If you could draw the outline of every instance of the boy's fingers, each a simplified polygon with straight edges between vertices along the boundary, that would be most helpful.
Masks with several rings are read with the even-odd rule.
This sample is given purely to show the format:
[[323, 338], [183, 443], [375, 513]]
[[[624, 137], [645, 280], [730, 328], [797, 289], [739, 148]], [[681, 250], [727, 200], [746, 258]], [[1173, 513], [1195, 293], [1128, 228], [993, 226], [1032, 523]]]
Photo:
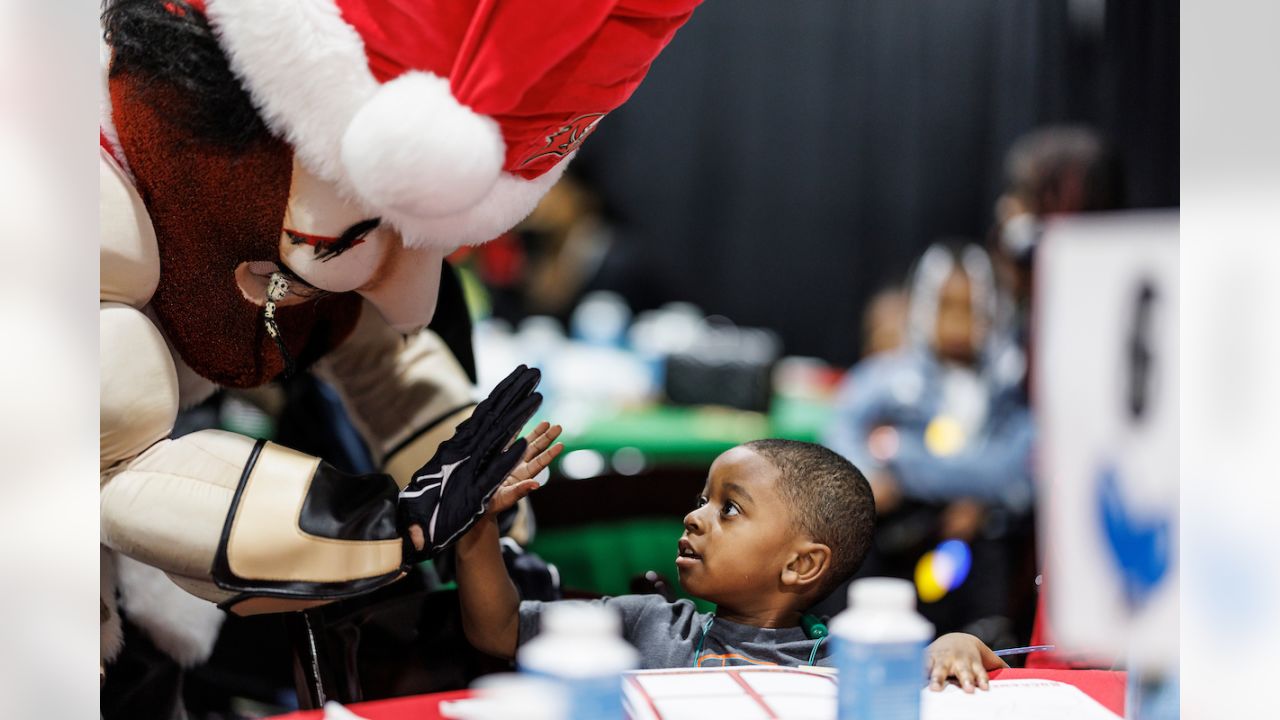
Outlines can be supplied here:
[[541, 421], [526, 437], [529, 447], [525, 457], [526, 460], [530, 458], [536, 453], [542, 437], [548, 430], [550, 426], [547, 421]]
[[491, 502], [489, 511], [495, 513], [504, 511], [512, 507], [521, 499], [541, 487], [536, 481], [526, 480], [503, 487]]
[[532, 478], [544, 469], [563, 451], [565, 446], [562, 444], [557, 444], [542, 452], [529, 463], [528, 477]]
[[547, 439], [549, 443], [554, 441], [563, 433], [563, 427], [557, 424], [551, 426], [547, 432]]
[[989, 690], [989, 678], [986, 670], [979, 661], [973, 664], [973, 673], [976, 679], [978, 687], [983, 690]]
[[513, 499], [513, 503], [527, 496], [541, 487], [541, 484], [533, 480], [525, 480], [512, 488], [515, 495]]
[[564, 445], [557, 445], [534, 456], [530, 457], [526, 450], [526, 459], [511, 472], [505, 483], [509, 484], [531, 480], [551, 463], [560, 453], [564, 449]]
[[420, 525], [414, 524], [409, 527], [409, 533], [410, 539], [413, 544], [416, 551], [423, 551], [425, 544], [425, 539], [423, 531]]
[[932, 691], [941, 691], [945, 684], [947, 674], [942, 663], [938, 662], [934, 662], [930, 671], [930, 682], [929, 686]]
[[551, 425], [549, 421], [543, 420], [531, 431], [529, 437], [532, 442], [540, 438], [550, 431]]
[[531, 460], [540, 452], [551, 446], [555, 439], [559, 434], [558, 426], [552, 426], [546, 421], [542, 421], [527, 437], [529, 444], [529, 448], [526, 453], [524, 460], [527, 461]]
[[956, 676], [964, 692], [972, 694], [974, 691], [974, 680], [973, 675], [969, 668], [962, 666], [957, 669]]

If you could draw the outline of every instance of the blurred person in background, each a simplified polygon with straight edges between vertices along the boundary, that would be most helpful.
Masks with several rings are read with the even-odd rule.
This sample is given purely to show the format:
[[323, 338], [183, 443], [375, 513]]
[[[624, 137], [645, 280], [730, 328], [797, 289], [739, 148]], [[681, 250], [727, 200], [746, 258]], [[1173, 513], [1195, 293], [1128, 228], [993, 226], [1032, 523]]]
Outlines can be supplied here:
[[976, 245], [952, 241], [931, 246], [919, 260], [910, 285], [908, 343], [899, 349], [870, 356], [853, 368], [839, 390], [834, 417], [824, 436], [824, 443], [867, 471], [881, 520], [873, 552], [863, 573], [910, 577], [923, 554], [941, 540], [958, 539], [972, 549], [973, 567], [967, 582], [959, 581], [948, 599], [923, 608], [942, 632], [965, 626], [989, 642], [1008, 643], [1007, 570], [1009, 559], [1004, 540], [1012, 523], [1024, 518], [1031, 508], [1031, 418], [1019, 391], [1024, 366], [1021, 353], [1002, 330], [1001, 301], [987, 253]]
[[1015, 341], [1027, 352], [1030, 338], [1030, 311], [1035, 251], [1046, 223], [1057, 217], [1079, 213], [1115, 210], [1124, 206], [1124, 175], [1117, 154], [1094, 128], [1076, 125], [1056, 125], [1035, 129], [1019, 137], [1010, 147], [1005, 156], [1006, 188], [997, 200], [994, 209], [995, 221], [987, 243], [1000, 286], [1012, 297], [1012, 330]]
[[565, 320], [587, 286], [595, 279], [614, 243], [615, 231], [603, 200], [592, 183], [584, 178], [580, 171], [567, 172], [515, 231], [523, 240], [529, 259], [524, 287], [525, 313], [555, 316]]
[[863, 333], [862, 356], [867, 357], [897, 349], [906, 343], [908, 326], [909, 296], [904, 289], [895, 285], [877, 292], [868, 302], [863, 318]]

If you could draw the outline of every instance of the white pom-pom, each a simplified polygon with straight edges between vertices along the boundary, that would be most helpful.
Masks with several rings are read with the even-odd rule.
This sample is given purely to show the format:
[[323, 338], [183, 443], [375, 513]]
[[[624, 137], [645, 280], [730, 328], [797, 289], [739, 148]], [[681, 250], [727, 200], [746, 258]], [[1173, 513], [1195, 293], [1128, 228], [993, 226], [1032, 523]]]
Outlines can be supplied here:
[[448, 80], [425, 72], [410, 72], [382, 85], [372, 98], [356, 113], [342, 139], [341, 157], [353, 190], [367, 203], [396, 213], [420, 217], [439, 217], [467, 210], [487, 195], [500, 175], [506, 149], [496, 122], [461, 105], [451, 93]]

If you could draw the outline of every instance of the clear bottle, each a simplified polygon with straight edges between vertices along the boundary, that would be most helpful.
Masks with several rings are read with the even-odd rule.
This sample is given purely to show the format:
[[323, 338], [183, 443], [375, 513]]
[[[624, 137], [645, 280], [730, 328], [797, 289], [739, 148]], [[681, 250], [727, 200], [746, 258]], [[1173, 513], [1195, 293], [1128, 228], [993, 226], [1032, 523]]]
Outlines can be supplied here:
[[838, 720], [919, 720], [921, 692], [926, 682], [924, 650], [934, 636], [933, 625], [917, 613], [915, 588], [909, 581], [890, 578], [866, 578], [853, 582], [849, 590], [849, 609], [835, 617], [830, 626], [836, 667], [838, 671]]
[[621, 619], [615, 611], [604, 606], [581, 603], [559, 603], [546, 606], [542, 615], [542, 632], [518, 650], [517, 661], [520, 671], [548, 678], [561, 684], [568, 692], [570, 720], [621, 720], [625, 717], [623, 706], [622, 674], [637, 667], [639, 663], [639, 652], [621, 637]]

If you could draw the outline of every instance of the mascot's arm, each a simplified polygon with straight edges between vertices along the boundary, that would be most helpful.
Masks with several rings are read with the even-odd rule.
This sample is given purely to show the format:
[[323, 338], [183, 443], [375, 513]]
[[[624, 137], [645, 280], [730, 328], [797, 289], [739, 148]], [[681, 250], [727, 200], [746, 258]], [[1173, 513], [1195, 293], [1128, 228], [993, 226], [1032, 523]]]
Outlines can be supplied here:
[[207, 430], [155, 443], [141, 455], [110, 473], [101, 493], [103, 544], [164, 571], [182, 588], [240, 614], [294, 610], [369, 591], [399, 578], [405, 558], [396, 525], [396, 487], [387, 475], [354, 476], [339, 472], [316, 458], [277, 445], [218, 430]]
[[426, 458], [432, 457], [441, 443], [451, 437], [459, 424], [470, 416], [474, 408], [472, 382], [442, 340], [428, 329], [405, 337], [394, 330], [367, 302], [354, 333], [319, 363], [315, 371], [338, 391], [350, 416], [384, 470], [403, 488]]
[[100, 318], [102, 488], [101, 493], [101, 542], [111, 548], [162, 570], [186, 590], [241, 614], [295, 609], [369, 591], [399, 577], [405, 557], [396, 524], [396, 485], [387, 475], [349, 476], [310, 456], [233, 433], [209, 430], [169, 439], [178, 406], [177, 382], [171, 356], [157, 328], [138, 309], [115, 303], [103, 303]]

